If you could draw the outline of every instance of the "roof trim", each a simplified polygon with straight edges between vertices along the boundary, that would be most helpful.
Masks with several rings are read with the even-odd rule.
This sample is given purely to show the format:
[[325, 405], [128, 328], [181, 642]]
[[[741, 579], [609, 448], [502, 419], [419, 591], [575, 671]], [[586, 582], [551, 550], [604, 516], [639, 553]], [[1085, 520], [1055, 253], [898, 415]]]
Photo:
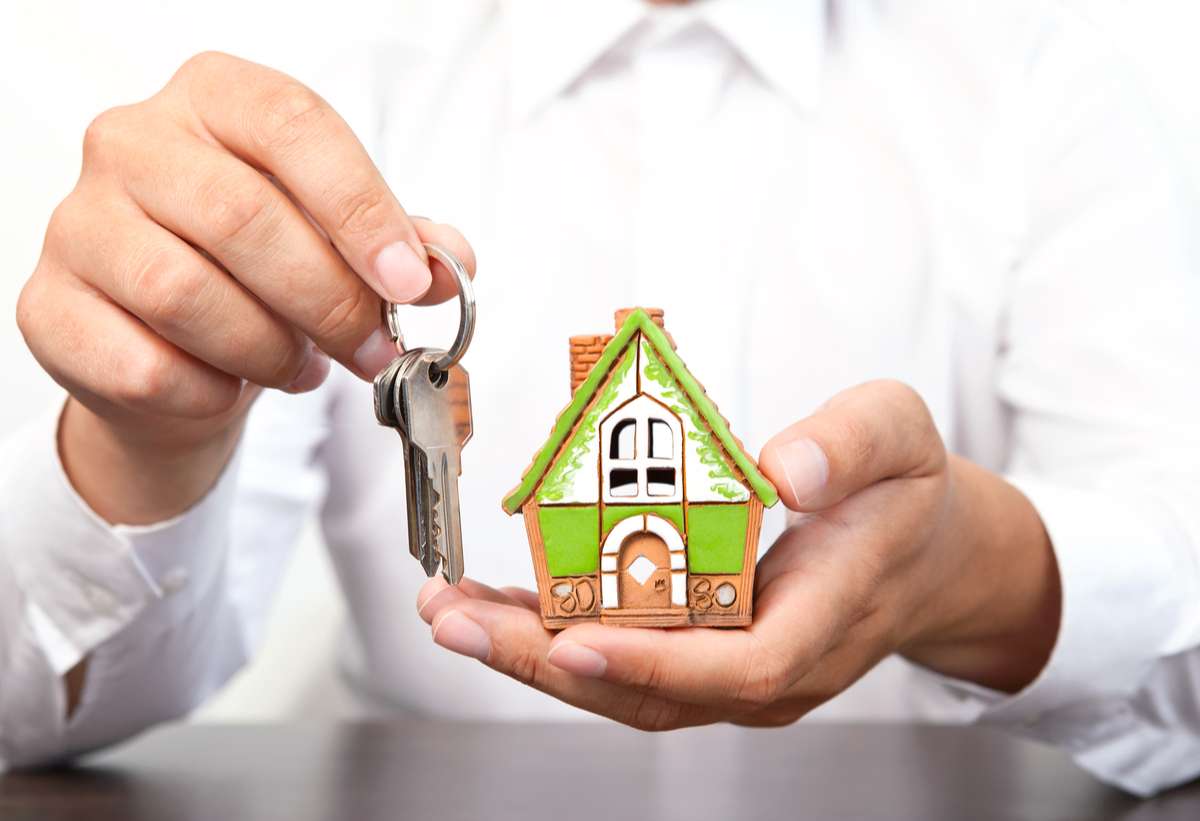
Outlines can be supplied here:
[[747, 454], [712, 401], [672, 347], [663, 330], [656, 325], [645, 311], [639, 308], [632, 312], [606, 347], [585, 380], [575, 392], [570, 403], [559, 415], [548, 438], [523, 475], [520, 484], [509, 493], [502, 502], [503, 509], [511, 515], [517, 512], [533, 493], [597, 392], [607, 378], [611, 369], [636, 333], [641, 332], [667, 367], [723, 448], [744, 476], [751, 489], [766, 508], [778, 502], [778, 495], [774, 486], [760, 471], [754, 459]]

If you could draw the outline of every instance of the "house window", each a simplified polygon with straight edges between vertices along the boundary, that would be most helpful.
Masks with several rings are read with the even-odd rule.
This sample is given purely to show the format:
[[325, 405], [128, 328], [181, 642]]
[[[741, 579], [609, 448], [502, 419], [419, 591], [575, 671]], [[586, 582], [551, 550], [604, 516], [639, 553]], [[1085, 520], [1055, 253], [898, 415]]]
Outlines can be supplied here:
[[634, 497], [638, 495], [638, 470], [622, 468], [610, 470], [610, 495], [617, 497]]
[[666, 421], [659, 419], [649, 419], [648, 424], [649, 456], [654, 459], [673, 459], [673, 435], [671, 427]]
[[650, 467], [646, 469], [647, 485], [647, 492], [649, 496], [661, 497], [674, 495], [676, 488], [676, 472], [674, 467]]
[[681, 421], [671, 410], [649, 395], [641, 395], [620, 406], [601, 422], [599, 440], [602, 444], [601, 457], [601, 500], [616, 503], [672, 503], [683, 500], [683, 433]]
[[626, 460], [634, 460], [636, 453], [636, 419], [627, 419], [619, 422], [614, 426], [611, 434], [609, 454], [611, 459]]

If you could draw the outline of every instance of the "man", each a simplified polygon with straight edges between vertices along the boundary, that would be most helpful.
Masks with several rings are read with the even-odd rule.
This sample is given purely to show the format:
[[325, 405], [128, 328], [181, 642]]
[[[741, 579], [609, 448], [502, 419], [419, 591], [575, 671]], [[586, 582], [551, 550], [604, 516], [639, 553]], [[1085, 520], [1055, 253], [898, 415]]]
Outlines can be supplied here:
[[[570, 714], [560, 701], [651, 730], [724, 720], [760, 725], [790, 723], [874, 671], [833, 707], [873, 714], [979, 718], [1062, 746], [1101, 778], [1145, 794], [1196, 775], [1197, 520], [1196, 266], [1172, 169], [1137, 93], [1095, 35], [1064, 12], [1031, 4], [744, 2], [569, 4], [512, 0], [420, 48], [395, 46], [349, 76], [335, 107], [280, 73], [216, 53], [192, 58], [155, 98], [100, 115], [87, 132], [81, 181], [50, 220], [44, 254], [22, 295], [17, 318], [35, 357], [71, 393], [62, 413], [12, 437], [6, 450], [0, 578], [0, 761], [17, 764], [49, 760], [111, 743], [200, 704], [250, 656], [302, 515], [317, 504], [354, 627], [343, 664], [363, 698], [443, 716], [524, 718]], [[480, 250], [480, 327], [468, 357], [476, 419], [461, 484], [468, 574], [501, 584], [529, 570], [523, 532], [497, 505], [565, 400], [564, 340], [626, 304], [661, 304], [684, 351], [749, 442], [765, 443], [760, 462], [795, 518], [769, 521], [752, 629], [665, 631], [579, 626], [555, 635], [542, 630], [528, 592], [473, 582], [424, 585], [405, 550], [399, 442], [374, 424], [366, 382], [396, 353], [379, 324], [379, 299], [432, 305], [454, 296], [448, 272], [427, 258], [422, 242], [446, 245], [473, 270]], [[446, 344], [453, 320], [428, 310], [407, 320], [412, 344]], [[399, 202], [462, 228], [406, 214]], [[347, 111], [369, 154], [334, 108]]]

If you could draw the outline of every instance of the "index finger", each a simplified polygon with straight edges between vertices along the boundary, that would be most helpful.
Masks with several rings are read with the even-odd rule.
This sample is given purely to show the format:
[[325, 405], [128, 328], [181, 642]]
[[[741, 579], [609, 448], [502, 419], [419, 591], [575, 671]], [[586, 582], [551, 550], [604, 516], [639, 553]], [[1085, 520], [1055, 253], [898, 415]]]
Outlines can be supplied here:
[[443, 589], [426, 602], [420, 614], [431, 623], [434, 642], [450, 650], [477, 659], [494, 669], [570, 704], [643, 729], [666, 729], [712, 722], [721, 717], [707, 708], [644, 695], [632, 689], [602, 681], [574, 675], [546, 662], [551, 635], [542, 625], [539, 612], [520, 603], [505, 604], [498, 601], [506, 597], [498, 592], [474, 583], [466, 587]]
[[192, 58], [180, 72], [180, 84], [200, 128], [240, 158], [277, 178], [325, 233], [349, 266], [383, 298], [404, 304], [421, 298], [432, 282], [427, 256], [415, 227], [350, 127], [317, 93], [283, 73], [224, 54], [208, 53]]

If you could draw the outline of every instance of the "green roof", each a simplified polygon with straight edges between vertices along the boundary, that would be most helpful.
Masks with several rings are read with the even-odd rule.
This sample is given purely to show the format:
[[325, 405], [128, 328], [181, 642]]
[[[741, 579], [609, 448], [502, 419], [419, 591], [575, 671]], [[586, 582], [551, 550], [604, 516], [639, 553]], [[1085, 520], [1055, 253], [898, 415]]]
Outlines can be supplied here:
[[671, 373], [764, 506], [770, 507], [779, 499], [773, 484], [760, 472], [754, 459], [746, 453], [740, 442], [733, 436], [725, 419], [675, 351], [664, 333], [641, 308], [630, 313], [616, 334], [607, 345], [586, 379], [575, 392], [570, 403], [558, 417], [548, 439], [536, 455], [522, 477], [520, 484], [503, 500], [502, 506], [507, 513], [515, 514], [534, 492], [591, 401], [606, 379], [615, 362], [635, 335], [640, 331]]

